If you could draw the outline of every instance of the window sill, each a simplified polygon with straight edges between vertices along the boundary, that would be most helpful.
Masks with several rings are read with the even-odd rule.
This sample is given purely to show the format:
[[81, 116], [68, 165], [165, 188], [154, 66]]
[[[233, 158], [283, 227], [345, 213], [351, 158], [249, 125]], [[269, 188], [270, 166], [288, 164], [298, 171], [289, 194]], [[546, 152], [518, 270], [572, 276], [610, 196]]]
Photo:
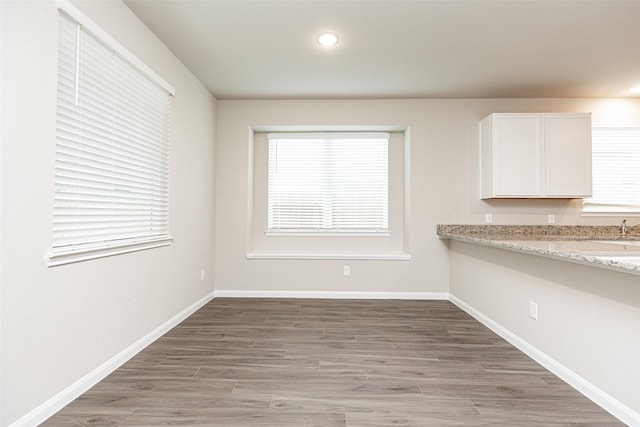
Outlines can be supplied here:
[[391, 236], [391, 232], [386, 230], [384, 231], [333, 231], [335, 232], [327, 231], [304, 231], [292, 230], [288, 231], [280, 230], [269, 230], [265, 231], [265, 236], [282, 236], [305, 237], [387, 237]]
[[131, 240], [124, 242], [97, 245], [85, 246], [73, 248], [62, 248], [52, 250], [46, 257], [46, 263], [48, 267], [51, 267], [73, 263], [122, 254], [149, 249], [170, 245], [173, 241], [173, 237], [165, 236], [167, 237], [139, 240]]
[[246, 254], [246, 259], [287, 259], [310, 260], [372, 260], [407, 261], [411, 260], [411, 254], [404, 252], [386, 252], [364, 253], [321, 253], [299, 252], [284, 253], [278, 252], [250, 252]]
[[626, 216], [631, 217], [636, 217], [640, 216], [640, 211], [636, 210], [621, 210], [617, 211], [611, 210], [601, 210], [597, 211], [591, 210], [583, 210], [581, 214], [582, 216], [591, 217], [622, 217]]

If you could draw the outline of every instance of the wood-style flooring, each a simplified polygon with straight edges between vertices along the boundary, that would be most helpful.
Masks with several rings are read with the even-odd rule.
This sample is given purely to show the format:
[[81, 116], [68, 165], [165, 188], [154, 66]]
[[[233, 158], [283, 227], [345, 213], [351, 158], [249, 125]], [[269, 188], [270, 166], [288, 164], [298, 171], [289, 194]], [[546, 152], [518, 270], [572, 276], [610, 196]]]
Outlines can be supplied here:
[[273, 299], [216, 298], [47, 421], [44, 426], [347, 426], [619, 426], [623, 424], [448, 301]]

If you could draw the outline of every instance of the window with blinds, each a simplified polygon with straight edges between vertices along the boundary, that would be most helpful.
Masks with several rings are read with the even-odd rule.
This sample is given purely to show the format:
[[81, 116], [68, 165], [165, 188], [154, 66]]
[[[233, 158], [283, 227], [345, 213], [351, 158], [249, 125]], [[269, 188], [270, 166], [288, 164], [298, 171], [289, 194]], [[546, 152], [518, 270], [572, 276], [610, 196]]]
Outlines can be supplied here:
[[[53, 248], [49, 256], [49, 266], [166, 245], [172, 242], [168, 232], [169, 218], [168, 194], [169, 190], [169, 126], [172, 88], [146, 70], [144, 64], [137, 66], [136, 60], [120, 46], [109, 43], [109, 37], [98, 37], [93, 24], [75, 19], [80, 13], [75, 9], [67, 9], [60, 12], [56, 150], [55, 156]], [[67, 14], [69, 10], [76, 13], [74, 17]]]
[[279, 233], [327, 232], [331, 233], [350, 232], [366, 232], [377, 233], [388, 232], [388, 157], [389, 133], [332, 133], [318, 134], [282, 133], [268, 135], [268, 232]]
[[640, 127], [596, 127], [592, 129], [593, 198], [585, 199], [583, 208], [584, 212], [599, 213], [640, 213]]

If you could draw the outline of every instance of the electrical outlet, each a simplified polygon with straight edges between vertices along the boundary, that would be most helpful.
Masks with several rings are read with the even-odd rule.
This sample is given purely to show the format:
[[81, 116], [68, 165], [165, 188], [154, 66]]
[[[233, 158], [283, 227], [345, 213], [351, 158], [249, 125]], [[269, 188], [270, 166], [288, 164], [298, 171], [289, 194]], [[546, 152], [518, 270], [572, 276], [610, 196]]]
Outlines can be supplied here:
[[554, 224], [555, 222], [555, 215], [553, 214], [549, 214], [548, 217], [548, 224]]
[[536, 302], [530, 301], [529, 304], [529, 317], [534, 320], [538, 320], [538, 306]]
[[200, 276], [200, 280], [203, 281], [205, 280], [205, 273], [206, 275], [205, 269], [202, 269], [201, 272]]
[[344, 266], [343, 271], [344, 276], [350, 276], [350, 266], [346, 265], [348, 266]]
[[491, 223], [493, 222], [493, 218], [491, 213], [486, 213], [485, 216], [485, 222], [487, 223]]

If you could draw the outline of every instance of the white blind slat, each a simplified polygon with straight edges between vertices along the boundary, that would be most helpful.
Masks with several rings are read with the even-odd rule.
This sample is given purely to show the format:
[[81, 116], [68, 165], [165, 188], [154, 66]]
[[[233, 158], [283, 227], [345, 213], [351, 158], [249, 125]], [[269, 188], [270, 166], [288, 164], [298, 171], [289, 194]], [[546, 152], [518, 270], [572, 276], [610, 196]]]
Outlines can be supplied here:
[[591, 212], [632, 213], [640, 211], [640, 127], [596, 127], [592, 129], [593, 173], [593, 197], [584, 200], [584, 212]]
[[268, 228], [272, 231], [282, 230], [355, 231], [388, 231], [388, 149], [389, 135], [381, 133], [354, 134], [269, 134], [268, 139], [269, 148], [268, 183]]
[[53, 248], [58, 253], [66, 248], [71, 253], [86, 247], [95, 250], [102, 246], [106, 249], [127, 241], [137, 243], [145, 239], [168, 238], [168, 202], [170, 93], [139, 69], [65, 13], [60, 12], [58, 107], [54, 207]]

